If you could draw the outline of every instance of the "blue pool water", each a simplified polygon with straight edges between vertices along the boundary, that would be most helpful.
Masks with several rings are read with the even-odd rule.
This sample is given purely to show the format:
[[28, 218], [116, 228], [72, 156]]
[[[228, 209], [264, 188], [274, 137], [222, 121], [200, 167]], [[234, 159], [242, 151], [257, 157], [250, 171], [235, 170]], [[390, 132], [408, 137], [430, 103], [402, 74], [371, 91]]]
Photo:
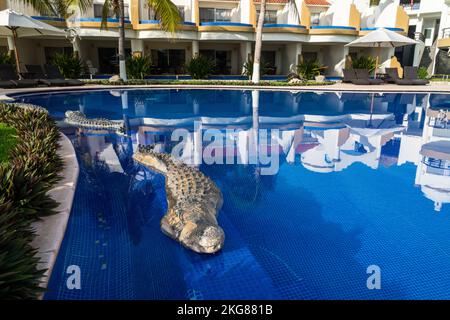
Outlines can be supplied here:
[[[450, 97], [436, 94], [386, 94], [216, 90], [102, 90], [43, 94], [20, 95], [17, 100], [40, 105], [48, 109], [74, 144], [80, 166], [80, 177], [68, 226], [45, 299], [375, 299], [450, 299], [450, 176], [447, 162], [436, 166], [426, 165], [419, 152], [425, 141], [450, 139], [450, 132], [445, 123], [436, 124], [426, 114], [426, 108], [440, 109], [449, 107]], [[218, 219], [226, 234], [224, 249], [214, 256], [192, 253], [161, 233], [159, 223], [166, 209], [163, 177], [134, 163], [131, 157], [138, 144], [151, 144], [163, 152], [170, 152], [174, 145], [170, 138], [173, 130], [183, 128], [194, 134], [196, 121], [202, 123], [204, 131], [212, 128], [222, 132], [231, 128], [249, 132], [253, 130], [277, 130], [286, 137], [279, 159], [279, 169], [275, 175], [261, 175], [264, 164], [200, 164], [200, 170], [213, 179], [223, 192], [224, 204]], [[62, 122], [65, 110], [81, 110], [89, 117], [102, 117], [125, 122], [129, 136], [69, 127]], [[66, 268], [77, 264], [81, 271], [81, 290], [68, 290]], [[369, 290], [367, 268], [375, 264], [381, 269], [381, 289]], [[245, 154], [246, 146], [234, 151]], [[261, 143], [259, 149], [270, 149]]]

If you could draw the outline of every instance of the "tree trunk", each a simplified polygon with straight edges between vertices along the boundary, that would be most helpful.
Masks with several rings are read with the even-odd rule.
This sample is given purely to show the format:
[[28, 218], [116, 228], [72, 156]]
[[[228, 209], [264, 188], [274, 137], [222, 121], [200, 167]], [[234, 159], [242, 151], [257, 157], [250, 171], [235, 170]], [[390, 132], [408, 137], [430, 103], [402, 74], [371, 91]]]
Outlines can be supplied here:
[[119, 31], [118, 50], [119, 66], [119, 70], [120, 78], [125, 81], [127, 80], [126, 68], [125, 53], [125, 27], [124, 0], [119, 0]]
[[262, 34], [265, 14], [266, 6], [266, 0], [261, 0], [260, 8], [260, 12], [257, 25], [256, 34], [255, 48], [253, 66], [252, 82], [255, 83], [259, 83], [261, 75], [260, 74], [260, 62], [261, 58], [262, 38]]

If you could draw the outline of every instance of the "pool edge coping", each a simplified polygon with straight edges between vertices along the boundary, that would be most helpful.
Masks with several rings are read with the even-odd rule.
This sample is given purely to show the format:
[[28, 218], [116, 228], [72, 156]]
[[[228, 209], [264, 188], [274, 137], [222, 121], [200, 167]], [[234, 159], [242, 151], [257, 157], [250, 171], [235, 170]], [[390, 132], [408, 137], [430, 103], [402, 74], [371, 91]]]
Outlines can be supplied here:
[[[38, 250], [37, 257], [39, 258], [38, 269], [47, 269], [40, 280], [40, 287], [46, 289], [48, 285], [65, 233], [70, 215], [76, 190], [79, 173], [79, 167], [74, 148], [71, 141], [64, 133], [60, 132], [58, 154], [63, 158], [64, 167], [60, 175], [63, 178], [48, 192], [52, 199], [58, 202], [57, 213], [53, 215], [47, 216], [32, 224], [32, 228], [36, 232], [36, 236], [32, 242], [32, 246]], [[39, 301], [43, 299], [45, 291], [38, 296]]]
[[32, 94], [39, 94], [65, 92], [90, 91], [101, 90], [154, 89], [203, 89], [226, 90], [255, 90], [274, 91], [323, 92], [355, 92], [359, 93], [363, 92], [386, 93], [413, 93], [418, 94], [435, 93], [450, 94], [450, 82], [435, 82], [425, 86], [401, 86], [393, 84], [373, 85], [363, 85], [359, 86], [351, 84], [338, 83], [329, 85], [315, 86], [260, 86], [250, 85], [246, 86], [238, 85], [200, 85], [178, 84], [123, 85], [94, 85], [59, 87], [43, 87], [12, 89], [0, 89], [0, 100], [6, 100], [13, 99], [17, 96]]

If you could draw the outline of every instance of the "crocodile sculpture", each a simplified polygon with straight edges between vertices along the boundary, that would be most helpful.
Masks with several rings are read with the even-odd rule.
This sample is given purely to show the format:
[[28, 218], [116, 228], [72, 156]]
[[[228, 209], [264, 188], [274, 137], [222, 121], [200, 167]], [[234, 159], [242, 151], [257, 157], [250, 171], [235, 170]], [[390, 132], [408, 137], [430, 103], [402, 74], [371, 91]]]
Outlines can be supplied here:
[[224, 232], [218, 224], [216, 217], [223, 203], [222, 193], [212, 180], [195, 168], [190, 167], [183, 163], [174, 159], [168, 154], [154, 152], [151, 146], [139, 146], [138, 150], [133, 157], [137, 162], [164, 175], [168, 209], [161, 221], [161, 228], [162, 232], [193, 251], [200, 253], [215, 253], [222, 248], [224, 241]]
[[65, 111], [65, 122], [71, 125], [83, 128], [90, 129], [101, 129], [113, 131], [116, 131], [117, 133], [124, 134], [125, 130], [124, 128], [123, 121], [114, 121], [106, 119], [101, 118], [89, 119], [85, 116], [85, 114], [79, 111]]

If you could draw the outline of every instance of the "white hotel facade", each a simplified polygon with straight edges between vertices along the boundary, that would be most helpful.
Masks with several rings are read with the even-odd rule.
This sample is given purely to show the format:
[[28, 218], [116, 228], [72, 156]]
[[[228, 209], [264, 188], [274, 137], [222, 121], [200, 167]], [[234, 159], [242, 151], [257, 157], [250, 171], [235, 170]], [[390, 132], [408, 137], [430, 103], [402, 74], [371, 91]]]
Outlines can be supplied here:
[[[263, 35], [263, 46], [262, 59], [271, 66], [272, 75], [285, 75], [302, 59], [317, 59], [327, 67], [325, 74], [330, 77], [339, 77], [349, 58], [364, 55], [376, 56], [376, 49], [344, 47], [350, 42], [376, 28], [384, 27], [420, 40], [420, 44], [399, 49], [382, 49], [381, 58], [384, 67], [411, 65], [426, 66], [431, 73], [442, 74], [450, 73], [450, 59], [448, 55], [450, 44], [450, 22], [448, 6], [450, 0], [296, 0], [294, 5], [286, 0], [267, 0], [267, 12]], [[175, 35], [161, 31], [154, 12], [148, 6], [146, 0], [125, 0], [126, 22], [126, 46], [128, 54], [142, 54], [151, 55], [155, 74], [165, 75], [184, 74], [184, 64], [197, 54], [207, 55], [216, 61], [218, 75], [241, 75], [243, 63], [251, 56], [254, 45], [256, 23], [260, 0], [173, 0], [180, 10], [183, 21]], [[82, 15], [76, 14], [67, 21], [59, 17], [42, 17], [31, 8], [16, 0], [0, 0], [0, 10], [8, 8], [28, 14], [54, 26], [70, 30], [77, 35], [74, 39], [49, 37], [22, 38], [18, 40], [21, 68], [28, 64], [44, 64], [50, 61], [56, 52], [71, 52], [75, 49], [90, 68], [92, 73], [108, 75], [117, 73], [118, 66], [116, 61], [118, 30], [117, 18], [110, 17], [107, 30], [100, 28], [102, 0], [95, 0], [92, 8]], [[5, 51], [11, 48], [11, 39], [3, 38], [0, 42], [0, 49]], [[292, 5], [297, 6], [299, 16], [294, 15]]]

